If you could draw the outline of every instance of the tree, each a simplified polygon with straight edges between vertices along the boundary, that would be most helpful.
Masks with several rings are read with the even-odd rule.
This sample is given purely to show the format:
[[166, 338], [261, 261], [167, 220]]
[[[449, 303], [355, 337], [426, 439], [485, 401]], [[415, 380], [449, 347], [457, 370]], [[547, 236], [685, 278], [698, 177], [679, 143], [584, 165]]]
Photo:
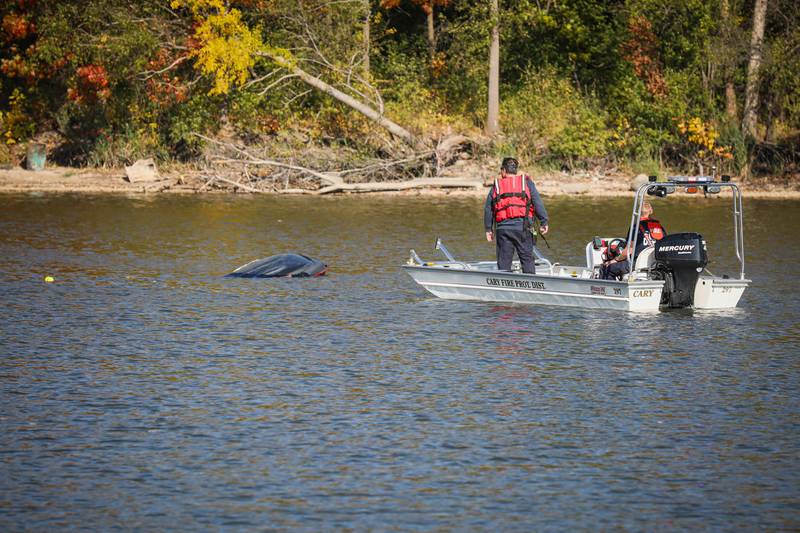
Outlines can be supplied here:
[[489, 86], [487, 120], [485, 130], [487, 134], [491, 136], [497, 133], [499, 129], [499, 57], [500, 53], [499, 20], [499, 11], [498, 0], [492, 0], [491, 5], [491, 20], [492, 24], [489, 57], [489, 78], [488, 82]]
[[762, 61], [762, 51], [767, 5], [767, 0], [756, 0], [754, 9], [752, 35], [751, 36], [744, 109], [742, 127], [743, 133], [753, 138], [757, 135], [756, 129], [757, 125], [757, 114], [759, 102], [759, 71]]
[[363, 27], [363, 44], [364, 48], [363, 55], [363, 70], [365, 79], [369, 79], [370, 75], [370, 58], [371, 36], [371, 18], [372, 14], [370, 0], [363, 0], [365, 16]]
[[[725, 111], [730, 120], [736, 120], [738, 115], [737, 103], [734, 82], [734, 74], [729, 61], [723, 67], [723, 74], [725, 87], [724, 91], [725, 97]], [[731, 46], [731, 36], [733, 25], [732, 17], [729, 2], [729, 0], [721, 0], [720, 12], [722, 27], [722, 42], [723, 46]]]
[[[437, 49], [437, 40], [435, 26], [435, 7], [445, 7], [453, 0], [411, 0], [414, 4], [420, 7], [426, 16], [426, 36], [428, 44], [430, 57], [434, 59]], [[396, 8], [401, 4], [400, 0], [381, 0], [381, 6], [385, 9], [392, 9]]]

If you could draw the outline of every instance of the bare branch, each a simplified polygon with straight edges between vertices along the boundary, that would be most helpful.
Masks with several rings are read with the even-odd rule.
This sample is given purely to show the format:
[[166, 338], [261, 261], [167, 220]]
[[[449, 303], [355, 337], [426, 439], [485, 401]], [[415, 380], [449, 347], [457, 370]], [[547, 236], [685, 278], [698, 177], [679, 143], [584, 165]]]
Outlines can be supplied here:
[[145, 71], [138, 73], [142, 80], [147, 80], [153, 77], [168, 71], [179, 65], [179, 64], [188, 59], [188, 56], [181, 56], [174, 61], [166, 67], [162, 69], [154, 71], [153, 70]]
[[268, 192], [263, 190], [248, 186], [238, 182], [224, 178], [220, 176], [216, 176], [216, 181], [221, 181], [242, 189], [249, 192], [256, 193], [265, 193]]
[[278, 79], [271, 83], [260, 91], [257, 93], [262, 96], [269, 92], [269, 91], [283, 82], [289, 79], [297, 77], [297, 75], [293, 74], [287, 74]]

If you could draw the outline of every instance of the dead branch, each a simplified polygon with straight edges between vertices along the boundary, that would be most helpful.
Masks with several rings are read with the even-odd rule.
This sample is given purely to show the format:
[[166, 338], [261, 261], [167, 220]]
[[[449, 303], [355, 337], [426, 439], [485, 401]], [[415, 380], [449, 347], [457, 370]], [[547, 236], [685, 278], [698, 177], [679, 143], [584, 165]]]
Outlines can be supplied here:
[[220, 176], [216, 176], [216, 180], [224, 182], [234, 186], [234, 187], [239, 188], [252, 193], [267, 193], [269, 192], [249, 186]]
[[267, 94], [270, 90], [279, 85], [283, 82], [289, 79], [295, 78], [297, 76], [293, 74], [287, 74], [274, 81], [259, 91], [258, 94], [262, 96]]
[[206, 188], [210, 187], [216, 180], [217, 176], [215, 175], [209, 177], [197, 191], [199, 193], [204, 192]]
[[190, 57], [188, 56], [180, 56], [169, 65], [159, 70], [146, 70], [138, 74], [142, 80], [147, 80], [153, 77], [168, 71], [174, 68], [184, 61]]
[[[239, 167], [238, 179], [221, 177], [218, 170], [201, 188], [201, 192], [216, 182], [225, 183], [249, 192], [291, 194], [327, 194], [339, 192], [364, 192], [395, 191], [426, 187], [443, 188], [481, 188], [481, 180], [436, 177], [440, 166], [446, 166], [462, 146], [471, 141], [464, 136], [456, 136], [440, 139], [435, 150], [426, 150], [408, 157], [391, 160], [379, 160], [359, 167], [335, 171], [319, 171], [292, 163], [284, 162], [258, 156], [247, 149], [232, 143], [222, 141], [194, 132], [195, 136], [223, 149], [221, 153], [209, 156], [209, 164]], [[265, 174], [254, 169], [267, 166], [272, 169]], [[385, 179], [388, 174], [395, 179]], [[351, 182], [346, 182], [344, 177], [349, 177]], [[405, 176], [411, 179], [396, 179]]]
[[424, 152], [413, 157], [385, 162], [381, 162], [354, 169], [347, 169], [339, 172], [340, 177], [350, 174], [356, 174], [369, 172], [375, 170], [385, 170], [398, 165], [415, 162], [428, 157], [434, 153], [430, 151], [428, 152]]
[[322, 173], [317, 171], [296, 165], [293, 165], [267, 159], [258, 158], [246, 151], [232, 144], [216, 140], [195, 132], [192, 134], [202, 139], [217, 145], [231, 149], [237, 153], [244, 157], [244, 159], [226, 158], [218, 158], [212, 161], [218, 163], [230, 163], [260, 165], [266, 165], [289, 169], [312, 175], [323, 181], [330, 183], [334, 185], [342, 183], [341, 179], [338, 175]]

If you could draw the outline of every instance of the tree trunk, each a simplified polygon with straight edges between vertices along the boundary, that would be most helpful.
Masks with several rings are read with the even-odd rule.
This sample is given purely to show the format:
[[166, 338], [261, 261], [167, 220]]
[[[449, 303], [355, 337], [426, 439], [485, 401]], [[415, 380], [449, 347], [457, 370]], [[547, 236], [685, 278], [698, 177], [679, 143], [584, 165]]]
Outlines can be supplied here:
[[429, 45], [430, 56], [433, 58], [436, 52], [436, 43], [434, 23], [434, 6], [432, 0], [429, 4], [429, 8], [427, 12], [427, 38]]
[[370, 33], [371, 29], [371, 13], [370, 0], [364, 0], [365, 17], [363, 29], [363, 38], [364, 50], [363, 65], [364, 77], [366, 80], [370, 80], [370, 47], [371, 43], [370, 41], [371, 37]]
[[778, 107], [776, 99], [774, 95], [769, 95], [768, 99], [766, 121], [766, 125], [764, 139], [767, 143], [775, 143], [776, 138], [775, 131], [775, 125], [780, 113]]
[[732, 120], [736, 120], [738, 116], [738, 112], [735, 89], [734, 85], [733, 80], [729, 78], [726, 82], [725, 90], [726, 112], [727, 116]]
[[395, 136], [403, 140], [410, 146], [416, 148], [424, 148], [424, 142], [404, 128], [385, 117], [374, 109], [299, 68], [284, 57], [266, 52], [261, 52], [280, 66], [288, 70], [312, 87], [325, 93], [371, 119]]
[[492, 136], [498, 132], [499, 128], [499, 23], [499, 11], [498, 0], [492, 0], [491, 5], [491, 10], [492, 26], [489, 59], [488, 109], [487, 117], [486, 130], [487, 135]]
[[[733, 77], [735, 67], [729, 59], [724, 66], [725, 90], [725, 107], [726, 115], [732, 120], [736, 120], [738, 116], [737, 102]], [[731, 44], [732, 22], [730, 14], [729, 0], [722, 0], [721, 5], [721, 15], [723, 30], [723, 45], [727, 46]]]
[[743, 116], [742, 129], [744, 134], [751, 137], [756, 137], [757, 114], [759, 99], [759, 71], [762, 60], [762, 50], [767, 4], [767, 0], [756, 0], [753, 19], [753, 26], [750, 45], [750, 49]]

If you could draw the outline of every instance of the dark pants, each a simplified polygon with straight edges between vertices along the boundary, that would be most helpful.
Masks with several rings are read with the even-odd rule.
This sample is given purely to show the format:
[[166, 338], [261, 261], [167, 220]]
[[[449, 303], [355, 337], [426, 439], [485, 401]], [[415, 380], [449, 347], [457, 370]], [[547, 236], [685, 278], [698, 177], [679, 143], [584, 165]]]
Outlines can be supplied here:
[[535, 266], [533, 256], [533, 248], [534, 244], [531, 232], [527, 230], [518, 230], [498, 228], [495, 233], [496, 240], [497, 260], [498, 269], [504, 271], [510, 271], [514, 252], [516, 250], [518, 256], [524, 273], [535, 273]]
[[623, 275], [629, 271], [629, 264], [627, 260], [626, 261], [620, 262], [611, 263], [610, 265], [601, 267], [601, 274], [600, 272], [601, 279], [612, 280], [620, 280]]

